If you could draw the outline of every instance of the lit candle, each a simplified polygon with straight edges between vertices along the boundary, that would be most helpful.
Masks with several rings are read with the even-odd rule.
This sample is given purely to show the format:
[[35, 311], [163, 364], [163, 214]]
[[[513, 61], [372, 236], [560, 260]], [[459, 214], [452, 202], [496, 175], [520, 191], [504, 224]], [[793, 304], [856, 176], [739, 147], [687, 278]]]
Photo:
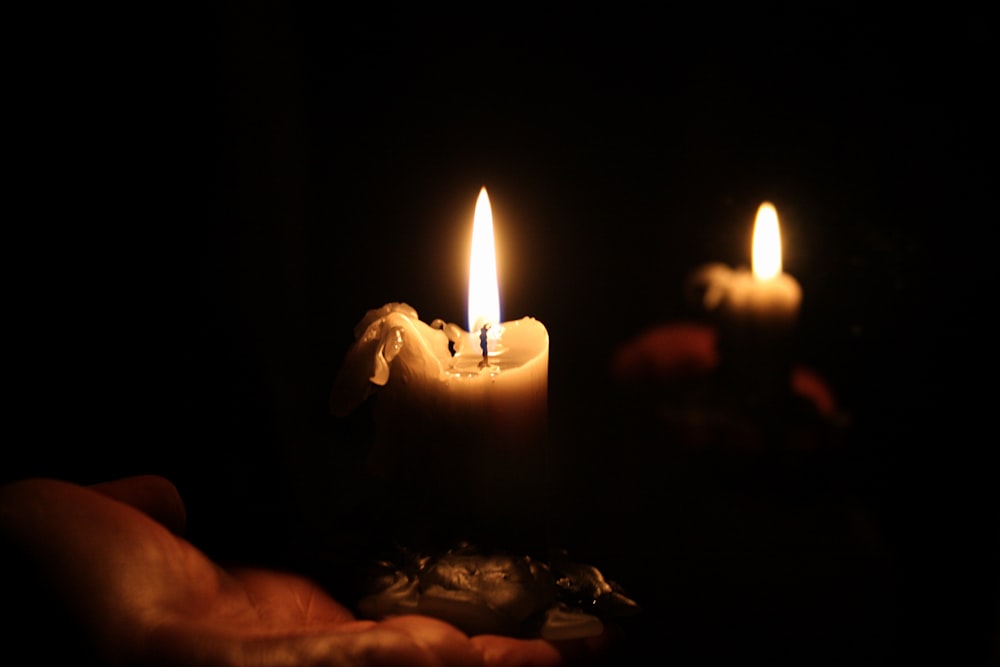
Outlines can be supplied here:
[[758, 207], [754, 228], [752, 247], [752, 270], [734, 269], [722, 263], [707, 264], [696, 271], [691, 278], [691, 285], [702, 307], [718, 316], [721, 325], [742, 330], [744, 334], [777, 335], [787, 332], [797, 319], [802, 296], [800, 285], [792, 276], [782, 271], [782, 251], [777, 212], [771, 203], [765, 202]]
[[702, 266], [691, 275], [689, 287], [698, 307], [707, 314], [717, 328], [719, 354], [718, 389], [724, 401], [763, 413], [785, 410], [790, 399], [790, 377], [794, 356], [794, 347], [791, 340], [800, 309], [802, 290], [796, 279], [783, 271], [780, 233], [777, 212], [771, 203], [763, 202], [757, 210], [752, 243], [752, 269], [732, 268], [719, 262]]
[[530, 316], [502, 323], [500, 315], [491, 207], [484, 187], [476, 204], [470, 261], [468, 329], [437, 319], [428, 324], [419, 319], [416, 310], [404, 303], [390, 303], [368, 312], [355, 328], [355, 341], [336, 380], [332, 397], [333, 412], [343, 417], [374, 393], [375, 441], [371, 458], [372, 469], [399, 503], [400, 524], [425, 532], [416, 538], [452, 540], [456, 527], [463, 536], [479, 541], [509, 537], [511, 532], [530, 532], [543, 513], [545, 452], [547, 437], [547, 383], [549, 340], [545, 325]]

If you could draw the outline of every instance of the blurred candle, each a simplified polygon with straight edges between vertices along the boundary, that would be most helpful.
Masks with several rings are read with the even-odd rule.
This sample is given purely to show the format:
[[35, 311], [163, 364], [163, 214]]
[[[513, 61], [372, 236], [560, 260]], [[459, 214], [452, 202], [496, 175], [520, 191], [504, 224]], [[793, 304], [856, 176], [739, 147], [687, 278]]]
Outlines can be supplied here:
[[772, 203], [764, 202], [757, 209], [752, 242], [752, 268], [735, 268], [719, 263], [710, 263], [699, 268], [690, 277], [688, 287], [698, 308], [716, 328], [719, 363], [716, 386], [720, 399], [733, 409], [754, 411], [758, 418], [786, 412], [791, 398], [790, 381], [795, 352], [792, 337], [798, 317], [802, 296], [801, 288], [795, 278], [783, 271], [780, 232], [777, 213]]
[[758, 208], [753, 233], [751, 270], [735, 269], [720, 263], [712, 263], [699, 268], [690, 279], [693, 291], [703, 308], [717, 315], [721, 325], [736, 328], [747, 334], [780, 334], [786, 332], [797, 320], [802, 297], [800, 285], [794, 277], [782, 271], [782, 251], [777, 212], [772, 203], [764, 202]]
[[390, 303], [368, 312], [355, 328], [356, 339], [335, 382], [332, 398], [333, 413], [343, 417], [374, 393], [375, 441], [371, 457], [372, 471], [385, 482], [407, 518], [403, 523], [415, 528], [433, 522], [431, 539], [450, 539], [457, 532], [478, 542], [528, 532], [543, 514], [545, 449], [547, 444], [547, 380], [549, 340], [545, 325], [531, 317], [501, 323], [491, 207], [485, 187], [481, 189], [476, 206], [470, 258], [468, 317], [470, 331], [439, 319], [424, 324], [413, 308], [404, 303]]

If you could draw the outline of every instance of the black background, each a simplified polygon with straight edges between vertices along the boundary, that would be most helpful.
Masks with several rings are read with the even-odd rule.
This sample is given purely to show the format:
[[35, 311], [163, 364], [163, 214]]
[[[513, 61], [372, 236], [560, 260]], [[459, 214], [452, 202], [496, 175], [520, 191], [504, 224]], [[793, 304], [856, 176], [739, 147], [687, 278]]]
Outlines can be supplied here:
[[[496, 223], [503, 317], [536, 316], [549, 328], [552, 445], [563, 481], [562, 537], [626, 586], [647, 612], [635, 625], [629, 649], [654, 650], [682, 665], [738, 659], [745, 664], [896, 664], [930, 656], [955, 664], [985, 664], [997, 651], [995, 468], [990, 467], [991, 328], [978, 318], [989, 311], [991, 198], [985, 156], [993, 26], [977, 12], [884, 14], [851, 4], [549, 11], [498, 6], [441, 11], [385, 8], [365, 15], [331, 7], [255, 2], [162, 15], [147, 9], [119, 14], [24, 18], [27, 39], [10, 81], [11, 204], [6, 236], [11, 430], [4, 448], [4, 479], [43, 474], [85, 482], [151, 471], [174, 478], [188, 502], [190, 538], [215, 557], [294, 567], [324, 579], [311, 548], [328, 549], [343, 529], [345, 561], [364, 543], [358, 471], [368, 433], [363, 419], [334, 420], [326, 406], [333, 377], [366, 309], [405, 300], [425, 318], [464, 322], [466, 250], [477, 190], [488, 187]], [[684, 276], [706, 261], [746, 264], [753, 213], [763, 199], [776, 203], [785, 243], [785, 267], [804, 287], [798, 356], [825, 375], [853, 420], [838, 473], [843, 496], [822, 512], [853, 527], [824, 532], [806, 509], [802, 543], [752, 545], [764, 565], [739, 569], [737, 555], [701, 552], [684, 539], [712, 532], [712, 525], [673, 532], [664, 527], [684, 510], [658, 507], [658, 454], [617, 441], [608, 361], [616, 348], [651, 325], [682, 318]], [[836, 541], [859, 525], [869, 532], [863, 547]]]

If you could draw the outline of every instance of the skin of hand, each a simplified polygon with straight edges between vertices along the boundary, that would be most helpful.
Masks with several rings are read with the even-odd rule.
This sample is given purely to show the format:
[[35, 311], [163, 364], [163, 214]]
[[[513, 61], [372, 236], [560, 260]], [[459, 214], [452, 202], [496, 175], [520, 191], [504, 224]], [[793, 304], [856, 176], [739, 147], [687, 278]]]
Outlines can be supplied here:
[[[399, 616], [380, 621], [360, 620], [309, 579], [290, 573], [248, 568], [221, 568], [181, 536], [185, 521], [185, 507], [173, 483], [160, 476], [138, 476], [87, 486], [49, 479], [25, 479], [0, 486], [0, 545], [4, 552], [4, 575], [15, 594], [6, 596], [7, 615], [29, 609], [38, 617], [25, 619], [31, 638], [10, 635], [12, 643], [60, 642], [58, 622], [47, 622], [48, 617], [63, 618], [80, 631], [84, 646], [104, 665], [185, 665], [189, 667], [290, 667], [332, 666], [497, 667], [508, 665], [551, 667], [591, 662], [607, 646], [607, 636], [562, 643], [488, 635], [469, 637], [445, 622], [422, 616]], [[21, 646], [30, 655], [44, 652], [45, 646]], [[37, 590], [40, 601], [22, 599]], [[14, 563], [29, 572], [14, 571]]]

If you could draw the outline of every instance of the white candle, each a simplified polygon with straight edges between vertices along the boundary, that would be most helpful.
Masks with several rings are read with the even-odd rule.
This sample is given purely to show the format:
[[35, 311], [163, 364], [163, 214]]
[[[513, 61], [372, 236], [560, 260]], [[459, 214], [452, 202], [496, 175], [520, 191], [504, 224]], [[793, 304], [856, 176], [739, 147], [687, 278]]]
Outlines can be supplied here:
[[752, 253], [752, 269], [733, 269], [722, 263], [711, 263], [700, 268], [692, 275], [691, 282], [705, 309], [716, 313], [724, 325], [761, 333], [779, 333], [787, 330], [797, 319], [802, 296], [800, 285], [794, 277], [782, 271], [782, 254], [777, 212], [772, 204], [764, 201], [758, 209], [755, 222]]
[[373, 470], [398, 493], [411, 496], [413, 504], [403, 510], [434, 513], [443, 521], [468, 520], [483, 526], [509, 525], [534, 512], [537, 518], [544, 493], [544, 465], [547, 434], [547, 381], [549, 338], [545, 325], [530, 316], [502, 323], [500, 319], [491, 211], [484, 187], [476, 205], [470, 273], [469, 330], [438, 319], [428, 324], [420, 320], [415, 309], [404, 303], [390, 303], [368, 312], [355, 329], [356, 338], [335, 383], [331, 404], [335, 415], [345, 416], [373, 393], [376, 432], [371, 461]]
[[789, 383], [795, 348], [791, 339], [798, 316], [802, 292], [796, 279], [782, 270], [780, 233], [775, 207], [767, 201], [758, 207], [753, 235], [752, 268], [734, 269], [725, 264], [713, 263], [702, 266], [691, 275], [689, 284], [698, 306], [712, 318], [718, 330], [718, 351], [720, 362], [715, 374], [714, 400], [731, 410], [754, 413], [755, 419], [784, 414], [791, 398]]

